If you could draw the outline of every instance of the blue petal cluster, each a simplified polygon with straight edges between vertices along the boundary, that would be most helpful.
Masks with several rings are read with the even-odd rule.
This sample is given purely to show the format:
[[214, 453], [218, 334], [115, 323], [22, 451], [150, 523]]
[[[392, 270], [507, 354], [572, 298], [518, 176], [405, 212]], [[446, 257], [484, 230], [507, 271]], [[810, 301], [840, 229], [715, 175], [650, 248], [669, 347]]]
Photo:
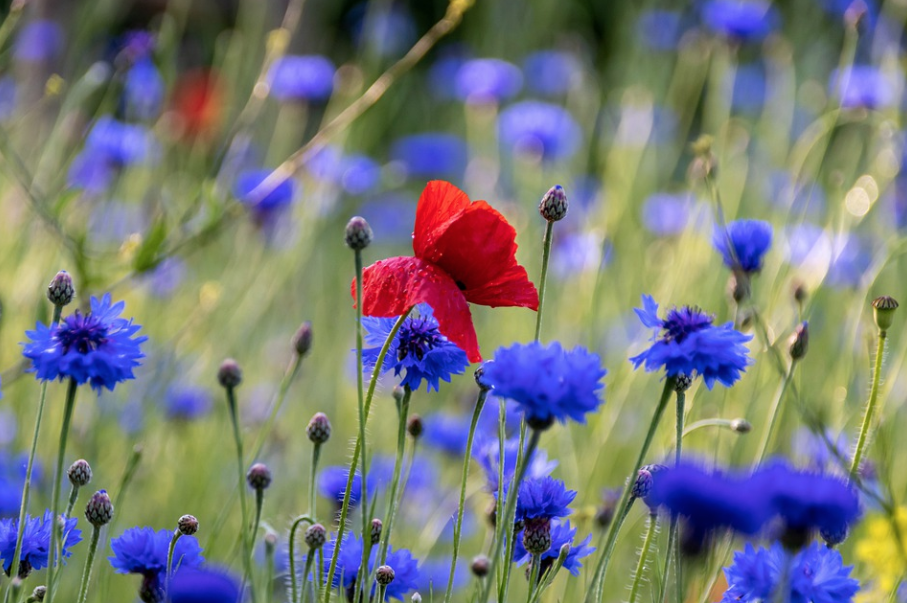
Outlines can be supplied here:
[[719, 326], [712, 325], [712, 317], [695, 308], [687, 307], [670, 310], [666, 319], [657, 318], [658, 305], [651, 296], [642, 295], [643, 308], [634, 310], [645, 327], [659, 330], [652, 339], [653, 345], [639, 355], [629, 358], [636, 368], [644, 364], [646, 371], [655, 371], [664, 368], [668, 377], [683, 375], [691, 377], [701, 375], [710, 390], [716, 380], [726, 387], [733, 386], [752, 361], [748, 355], [748, 350], [743, 344], [751, 340], [753, 336], [742, 334], [734, 329], [732, 323]]
[[[485, 473], [487, 490], [491, 492], [497, 492], [499, 488], [500, 456], [500, 442], [495, 438], [486, 438], [476, 442], [473, 453], [474, 457]], [[559, 465], [556, 460], [549, 461], [545, 450], [536, 447], [531, 457], [525, 460], [527, 464], [525, 479], [529, 480], [540, 479], [549, 475]], [[514, 475], [519, 454], [519, 438], [515, 437], [504, 441], [504, 454], [503, 477], [505, 484], [510, 482]]]
[[39, 380], [49, 380], [71, 378], [81, 385], [87, 382], [100, 394], [103, 387], [113, 391], [116, 384], [134, 378], [133, 369], [140, 364], [139, 360], [144, 357], [140, 346], [148, 337], [135, 336], [142, 326], [119, 317], [125, 307], [122, 301], [112, 305], [110, 293], [99, 300], [93, 296], [90, 301], [91, 311], [87, 315], [77, 311], [58, 324], [49, 327], [37, 322], [35, 331], [26, 331], [26, 335], [31, 341], [23, 344], [23, 355], [33, 362], [31, 369]]
[[[465, 352], [442, 335], [431, 308], [428, 304], [419, 304], [416, 309], [419, 316], [409, 316], [401, 326], [387, 351], [382, 367], [383, 373], [393, 368], [396, 376], [406, 371], [400, 384], [416, 391], [425, 379], [428, 391], [438, 391], [440, 379], [449, 383], [452, 375], [462, 374], [469, 363]], [[366, 330], [365, 344], [370, 347], [363, 349], [363, 361], [365, 369], [370, 372], [377, 363], [381, 348], [389, 336], [398, 317], [387, 318], [363, 317], [362, 323]]]
[[735, 0], [710, 0], [702, 6], [702, 18], [706, 26], [714, 32], [741, 41], [758, 41], [764, 38], [776, 27], [777, 15], [771, 4], [762, 0], [753, 0], [742, 2]]
[[[393, 568], [395, 573], [394, 579], [387, 587], [385, 594], [385, 601], [396, 599], [402, 601], [407, 594], [417, 588], [419, 579], [420, 571], [418, 562], [407, 549], [388, 548], [385, 564]], [[341, 541], [337, 567], [331, 587], [347, 589], [354, 586], [362, 559], [363, 551], [363, 539], [347, 533]], [[328, 577], [331, 560], [337, 543], [336, 536], [323, 546], [324, 563], [322, 569], [325, 579]], [[372, 547], [369, 559], [369, 572], [373, 571], [379, 547]], [[373, 597], [375, 589], [374, 584], [371, 591]]]
[[492, 102], [497, 103], [512, 97], [518, 93], [522, 87], [523, 77], [519, 68], [508, 62], [499, 59], [484, 58], [465, 61], [460, 67], [456, 76], [455, 92], [458, 98], [464, 101], [485, 103]]
[[173, 578], [169, 588], [168, 598], [171, 603], [235, 603], [240, 600], [240, 584], [236, 577], [226, 572], [208, 569], [189, 569], [177, 573]]
[[236, 198], [251, 211], [253, 218], [258, 225], [268, 225], [277, 219], [293, 202], [297, 194], [297, 189], [295, 181], [291, 179], [284, 180], [278, 184], [267, 194], [263, 196], [251, 194], [267, 179], [272, 170], [262, 169], [242, 172], [237, 179], [233, 191]]
[[212, 398], [210, 392], [204, 388], [193, 386], [172, 386], [167, 389], [164, 398], [164, 409], [167, 419], [190, 421], [206, 415], [212, 409]]
[[735, 553], [733, 564], [724, 570], [729, 586], [722, 599], [722, 603], [757, 603], [772, 600], [776, 588], [782, 584], [783, 568], [790, 562], [789, 594], [781, 599], [793, 603], [851, 603], [859, 588], [858, 581], [850, 577], [852, 567], [844, 566], [840, 553], [821, 544], [814, 543], [799, 552], [788, 562], [788, 555], [779, 543], [775, 543], [769, 548], [755, 549], [751, 544], [747, 544], [745, 550]]
[[577, 495], [576, 491], [566, 489], [564, 482], [549, 476], [533, 479], [524, 479], [519, 486], [515, 517], [515, 521], [538, 519], [550, 519], [558, 517], [565, 517], [571, 513], [569, 506]]
[[323, 101], [330, 97], [333, 91], [333, 83], [335, 68], [332, 62], [324, 56], [316, 55], [292, 55], [282, 57], [273, 64], [268, 74], [268, 81], [271, 95], [279, 101]]
[[102, 116], [95, 123], [87, 135], [84, 148], [74, 159], [68, 172], [67, 181], [70, 186], [96, 193], [106, 190], [119, 169], [156, 159], [159, 149], [151, 131], [142, 125], [123, 123], [110, 116]]
[[547, 96], [557, 96], [565, 94], [581, 82], [582, 74], [582, 66], [575, 55], [567, 52], [552, 50], [541, 50], [533, 53], [526, 57], [523, 63], [523, 69], [526, 79], [527, 87], [534, 93]]
[[523, 101], [514, 104], [501, 112], [499, 119], [499, 137], [504, 146], [519, 152], [539, 156], [545, 161], [555, 161], [567, 159], [574, 155], [582, 142], [582, 130], [572, 115], [561, 106], [538, 101]]
[[[326, 498], [335, 502], [339, 505], [341, 504], [345, 495], [347, 482], [349, 475], [349, 471], [348, 467], [340, 466], [330, 466], [324, 468], [320, 473], [318, 479], [318, 489], [320, 494]], [[354, 475], [350, 497], [350, 505], [355, 506], [360, 502], [362, 491], [362, 482], [360, 473], [357, 471]], [[370, 493], [374, 482], [370, 480], [369, 487]]]
[[132, 118], [140, 120], [148, 120], [153, 118], [160, 112], [165, 93], [165, 83], [158, 69], [150, 58], [146, 57], [137, 61], [127, 71], [124, 83], [122, 102], [124, 106], [126, 114]]
[[584, 424], [586, 413], [595, 412], [603, 402], [600, 393], [604, 386], [601, 380], [607, 372], [601, 365], [600, 357], [579, 346], [568, 352], [557, 341], [545, 347], [537, 341], [529, 344], [515, 344], [508, 348], [500, 348], [495, 352], [494, 361], [485, 365], [484, 380], [494, 388], [495, 395], [515, 401], [522, 409], [528, 421], [543, 424], [557, 420], [564, 423], [569, 418]]
[[771, 246], [773, 237], [773, 229], [769, 223], [757, 220], [738, 220], [727, 223], [725, 230], [718, 226], [714, 230], [712, 242], [714, 246], [722, 255], [724, 264], [732, 269], [738, 269], [747, 274], [757, 272], [762, 268], [764, 256]]
[[899, 96], [898, 92], [903, 84], [903, 77], [895, 73], [887, 73], [872, 65], [856, 64], [841, 70], [835, 69], [830, 76], [829, 92], [839, 97], [841, 106], [848, 109], [863, 108], [875, 110], [888, 108], [896, 105]]
[[466, 169], [468, 158], [468, 147], [466, 142], [461, 138], [452, 134], [442, 133], [422, 133], [401, 138], [395, 141], [390, 148], [390, 157], [401, 164], [407, 177], [414, 178], [442, 178], [455, 180], [461, 178]]
[[[166, 570], [169, 547], [173, 534], [171, 530], [163, 529], [156, 531], [150, 527], [135, 527], [127, 530], [119, 537], [111, 540], [110, 545], [114, 555], [108, 558], [116, 573], [133, 573], [143, 575], [148, 584], [142, 586], [157, 591], [162, 591]], [[204, 560], [201, 548], [195, 536], [182, 536], [177, 542], [173, 555], [174, 576], [185, 570], [199, 567]]]
[[[32, 570], [39, 570], [47, 565], [50, 544], [52, 520], [52, 513], [49, 509], [44, 514], [43, 518], [27, 516], [23, 533], [22, 546], [20, 554], [20, 563], [26, 563]], [[4, 569], [9, 575], [14, 557], [19, 525], [18, 518], [10, 518], [0, 521], [0, 559]], [[68, 518], [65, 522], [63, 533], [62, 557], [66, 558], [71, 556], [70, 548], [82, 540], [81, 531], [75, 528], [77, 522], [77, 518]], [[24, 569], [20, 565], [20, 574]]]
[[[582, 566], [581, 559], [590, 556], [596, 549], [589, 545], [592, 537], [590, 533], [579, 545], [573, 542], [578, 528], [572, 528], [569, 521], [552, 520], [550, 534], [553, 545], [541, 557], [541, 575], [556, 561], [563, 545], [571, 545], [563, 567], [577, 577]], [[513, 561], [519, 565], [523, 565], [531, 560], [531, 554], [527, 552], [523, 544], [522, 531], [515, 538]]]

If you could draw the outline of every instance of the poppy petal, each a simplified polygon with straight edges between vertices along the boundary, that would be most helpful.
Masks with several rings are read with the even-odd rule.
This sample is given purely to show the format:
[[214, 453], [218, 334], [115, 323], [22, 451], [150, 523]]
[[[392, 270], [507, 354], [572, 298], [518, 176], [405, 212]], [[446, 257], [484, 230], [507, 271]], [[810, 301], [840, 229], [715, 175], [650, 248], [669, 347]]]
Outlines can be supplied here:
[[448, 182], [436, 180], [428, 182], [418, 201], [413, 241], [414, 254], [418, 257], [426, 258], [436, 245], [435, 241], [442, 235], [451, 221], [470, 206], [470, 201], [466, 193]]
[[[379, 261], [365, 269], [363, 276], [363, 312], [364, 316], [388, 317], [399, 316], [409, 308], [420, 303], [428, 303], [432, 308], [442, 334], [465, 351], [470, 362], [481, 362], [481, 357], [469, 308], [463, 293], [449, 276], [436, 266], [417, 257], [396, 257]], [[351, 285], [351, 293], [355, 298], [355, 279]]]

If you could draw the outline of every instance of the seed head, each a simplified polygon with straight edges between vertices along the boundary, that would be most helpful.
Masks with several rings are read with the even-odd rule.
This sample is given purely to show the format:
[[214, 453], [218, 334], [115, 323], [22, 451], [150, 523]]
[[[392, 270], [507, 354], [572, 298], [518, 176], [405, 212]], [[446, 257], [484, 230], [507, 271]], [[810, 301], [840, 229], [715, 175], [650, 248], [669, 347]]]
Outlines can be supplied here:
[[410, 435], [413, 439], [418, 439], [422, 434], [424, 430], [424, 426], [422, 418], [418, 414], [414, 414], [409, 418], [407, 425], [407, 430]]
[[61, 307], [68, 305], [73, 299], [75, 292], [71, 276], [65, 271], [60, 270], [47, 287], [47, 296], [50, 302], [56, 306]]
[[488, 574], [490, 567], [490, 562], [489, 558], [483, 555], [475, 556], [471, 563], [471, 571], [475, 576], [480, 578], [484, 577]]
[[262, 463], [256, 463], [251, 466], [246, 476], [249, 486], [256, 490], [264, 490], [268, 488], [272, 481], [272, 476], [268, 467]]
[[809, 334], [807, 321], [803, 321], [795, 330], [790, 339], [790, 344], [789, 351], [790, 355], [793, 360], [798, 360], [802, 358], [806, 355], [808, 348]]
[[87, 461], [83, 459], [79, 459], [73, 463], [67, 471], [67, 473], [69, 480], [74, 487], [83, 487], [90, 483], [92, 475], [91, 467]]
[[883, 296], [875, 299], [872, 303], [874, 310], [874, 317], [876, 324], [880, 331], [886, 331], [891, 327], [893, 320], [893, 315], [899, 304], [894, 298], [887, 296]]
[[524, 528], [522, 541], [526, 551], [534, 555], [541, 555], [548, 551], [551, 547], [552, 543], [550, 519], [548, 518], [526, 520]]
[[324, 413], [318, 412], [312, 418], [308, 424], [306, 430], [307, 436], [310, 441], [316, 444], [324, 444], [329, 440], [331, 433], [331, 424], [328, 418]]
[[295, 351], [301, 357], [305, 356], [311, 348], [312, 342], [312, 322], [306, 321], [299, 327], [292, 340]]
[[548, 190], [541, 200], [539, 206], [540, 215], [549, 222], [555, 222], [561, 220], [566, 216], [568, 209], [568, 201], [564, 190], [561, 185], [555, 185]]
[[305, 533], [304, 538], [305, 543], [310, 549], [315, 550], [319, 549], [326, 543], [326, 529], [321, 523], [315, 523], [308, 528]]
[[377, 518], [373, 518], [371, 522], [370, 534], [371, 544], [375, 545], [379, 543], [381, 538], [383, 527], [383, 522]]
[[218, 382], [225, 388], [236, 388], [242, 381], [242, 371], [239, 365], [234, 359], [228, 358], [221, 363], [218, 372]]
[[678, 374], [675, 378], [675, 392], [682, 393], [688, 390], [692, 383], [692, 377], [684, 374]]
[[357, 216], [351, 219], [346, 226], [345, 239], [346, 245], [355, 251], [360, 251], [369, 246], [373, 239], [372, 229], [364, 218]]
[[113, 505], [108, 495], [105, 490], [100, 490], [91, 497], [86, 506], [85, 513], [86, 518], [94, 527], [98, 528], [108, 523], [112, 520], [114, 513]]
[[199, 528], [199, 523], [196, 517], [187, 514], [180, 517], [178, 521], [178, 530], [180, 534], [189, 536], [195, 534]]
[[381, 585], [386, 586], [393, 582], [395, 575], [393, 568], [388, 565], [383, 565], [378, 568], [376, 572], [376, 581]]

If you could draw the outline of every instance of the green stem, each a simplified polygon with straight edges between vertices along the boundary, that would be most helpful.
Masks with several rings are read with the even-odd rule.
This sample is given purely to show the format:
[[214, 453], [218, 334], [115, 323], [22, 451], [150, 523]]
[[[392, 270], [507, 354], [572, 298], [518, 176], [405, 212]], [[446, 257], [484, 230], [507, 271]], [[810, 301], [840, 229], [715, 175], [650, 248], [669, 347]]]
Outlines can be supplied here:
[[[407, 311], [398, 318], [383, 345], [375, 362], [364, 404], [364, 421], [368, 419], [370, 408], [378, 378], [384, 363], [384, 359], [391, 344], [400, 328], [413, 309], [411, 306]], [[355, 469], [358, 463], [364, 438], [363, 430], [360, 431], [355, 444], [341, 510], [336, 537], [337, 543], [342, 542], [346, 527], [346, 519], [348, 514], [353, 481], [355, 474]], [[335, 546], [333, 552], [323, 592], [324, 603], [330, 603], [331, 587], [337, 566], [340, 546]], [[362, 481], [362, 492], [365, 493], [365, 483]], [[363, 503], [362, 510], [366, 508]]]
[[777, 421], [780, 415], [781, 403], [788, 388], [791, 383], [794, 370], [797, 360], [792, 360], [789, 368], [785, 373], [774, 400], [770, 411], [768, 427], [764, 432], [756, 462], [757, 466], [761, 465], [764, 461], [774, 434], [776, 427]]
[[870, 426], [877, 401], [880, 382], [885, 343], [887, 336], [887, 331], [880, 330], [870, 393], [870, 397], [864, 415], [849, 474], [851, 483], [854, 480], [859, 470], [867, 439]]
[[255, 489], [256, 497], [256, 505], [254, 522], [250, 537], [250, 550], [254, 551], [255, 541], [257, 537], [257, 532], [260, 526], [260, 521], [263, 505], [264, 489], [260, 488]]
[[542, 321], [544, 300], [546, 287], [548, 268], [552, 239], [553, 228], [554, 222], [547, 221], [546, 229], [543, 241], [543, 253], [538, 295], [539, 299], [534, 341], [539, 341]]
[[444, 603], [449, 603], [451, 598], [454, 578], [458, 556], [465, 502], [466, 486], [475, 432], [488, 393], [487, 389], [480, 387], [468, 435], [462, 471], [457, 515], [454, 527], [453, 544], [453, 551], [448, 582], [445, 593]]
[[539, 587], [535, 590], [533, 595], [530, 600], [530, 603], [536, 603], [540, 598], [543, 592], [548, 588], [555, 578], [557, 574], [563, 566], [569, 553], [569, 547], [562, 547], [556, 560], [552, 568], [550, 568], [542, 575]]
[[70, 518], [74, 507], [74, 506], [77, 501], [80, 489], [78, 485], [73, 485], [70, 494], [66, 510], [63, 517]]
[[[677, 536], [678, 522], [673, 516], [670, 525], [670, 530], [669, 541], [673, 546], [668, 548], [667, 555], [669, 559], [673, 558], [673, 562], [675, 581], [675, 599], [676, 603], [683, 603], [682, 561], [679, 549], [679, 539]], [[675, 457], [675, 466], [679, 465], [681, 460], [685, 412], [685, 392], [677, 389], [676, 396], [676, 434]], [[667, 574], [666, 572], [663, 582], [666, 582]]]
[[[302, 584], [302, 602], [304, 603], [308, 598], [307, 580], [312, 567], [313, 561], [315, 557], [315, 553], [310, 549], [309, 553], [306, 557], [306, 561]], [[293, 603], [297, 602], [296, 593], [294, 593]]]
[[527, 603], [530, 603], [533, 599], [539, 585], [539, 577], [541, 562], [541, 555], [531, 555], [531, 567], [529, 577], [529, 586], [528, 590]]
[[[376, 568], [385, 564], [389, 543], [395, 520], [398, 504], [398, 492], [403, 460], [407, 430], [407, 421], [412, 391], [407, 384], [404, 388], [404, 394], [399, 405], [399, 420], [395, 464], [388, 498], [386, 523], [383, 527], [379, 552], [378, 561], [375, 565]], [[366, 575], [368, 570], [366, 565]]]
[[78, 603], [86, 603], [88, 587], [90, 582], [91, 573], [100, 535], [100, 526], [93, 526], [92, 536], [90, 541], [88, 553], [79, 590]]
[[[306, 515], [303, 515], [296, 518], [291, 526], [289, 534], [289, 568], [291, 584], [291, 603], [297, 603], [299, 599], [299, 592], [297, 587], [295, 547], [296, 539], [296, 533], [301, 522], [306, 522], [310, 524], [315, 524], [314, 518]], [[310, 549], [306, 562], [306, 570], [303, 576], [302, 585], [303, 594], [305, 592], [307, 578], [310, 568], [313, 553]]]
[[641, 449], [629, 478], [625, 484], [617, 508], [622, 510], [616, 521], [611, 526], [606, 541], [604, 550], [595, 570], [591, 587], [587, 592], [586, 603], [592, 603], [603, 599], [604, 580], [620, 529], [632, 503], [631, 492], [638, 473], [654, 437], [655, 432], [668, 403], [671, 394], [675, 388], [676, 380], [673, 376], [665, 379], [664, 388], [651, 421]]
[[657, 532], [657, 515], [651, 513], [648, 518], [648, 525], [643, 547], [640, 552], [636, 569], [630, 591], [629, 599], [629, 603], [635, 603], [642, 580], [642, 576], [645, 570], [648, 555], [654, 537]]
[[242, 584], [249, 583], [251, 596], [253, 603], [257, 599], [251, 567], [251, 559], [252, 551], [249, 539], [247, 520], [248, 515], [247, 510], [245, 470], [242, 436], [240, 431], [234, 387], [225, 387], [237, 454], [238, 483], [241, 512], [240, 533], [243, 549], [243, 577]]
[[[517, 467], [515, 476], [506, 498], [504, 513], [500, 513], [500, 503], [497, 509], [497, 522], [501, 522], [504, 527], [508, 522], [513, 523], [516, 507], [517, 493], [529, 463], [524, 463]], [[490, 566], [487, 579], [479, 599], [479, 603], [488, 603], [496, 570], [501, 557], [503, 542], [504, 538], [498, 538], [495, 542], [495, 548], [490, 560]], [[526, 451], [526, 458], [531, 458], [539, 443], [541, 432], [533, 429]], [[505, 528], [502, 533], [505, 535], [511, 533]], [[498, 463], [504, 464], [503, 455]], [[504, 562], [509, 564], [512, 560], [508, 559]], [[503, 602], [506, 598], [498, 598]]]
[[298, 372], [303, 358], [293, 351], [293, 357], [289, 364], [279, 385], [267, 420], [260, 432], [253, 450], [252, 458], [260, 458], [264, 446], [268, 441], [274, 426], [275, 421], [284, 402], [289, 388]]
[[170, 542], [168, 548], [167, 562], [165, 578], [166, 586], [165, 597], [169, 602], [171, 578], [173, 571], [173, 556], [177, 542], [182, 534], [177, 528], [173, 534]]
[[275, 554], [274, 547], [266, 544], [266, 579], [264, 589], [264, 599], [265, 603], [272, 603], [273, 597], [273, 585], [275, 570]]
[[59, 441], [59, 446], [55, 469], [51, 503], [51, 515], [53, 523], [52, 527], [47, 566], [47, 578], [45, 601], [52, 603], [55, 583], [53, 579], [55, 571], [56, 552], [60, 530], [57, 524], [59, 515], [60, 494], [66, 448], [75, 401], [78, 383], [71, 377], [68, 383], [64, 412]]
[[309, 514], [312, 518], [314, 523], [316, 520], [316, 486], [317, 468], [320, 456], [321, 443], [314, 443], [313, 448], [312, 459], [309, 486]]
[[[370, 530], [370, 515], [365, 511], [369, 508], [367, 476], [367, 452], [366, 425], [367, 419], [364, 406], [363, 361], [362, 296], [363, 266], [361, 249], [354, 249], [354, 257], [356, 280], [356, 324], [357, 396], [358, 426], [359, 431], [357, 443], [361, 442], [360, 459], [361, 491], [360, 495], [363, 544], [362, 557], [360, 565], [360, 577], [354, 586], [356, 591], [355, 600], [359, 600], [359, 590], [365, 588], [364, 581], [361, 577], [363, 573], [368, 574], [368, 563], [371, 547], [371, 540], [366, 537]], [[351, 465], [350, 474], [354, 473], [355, 465]], [[338, 536], [338, 547], [340, 541]]]
[[[506, 538], [504, 542], [504, 559], [509, 560], [501, 567], [502, 575], [501, 582], [499, 586], [499, 601], [507, 601], [510, 575], [513, 565], [510, 561], [513, 555], [513, 548], [515, 544], [515, 527], [514, 514], [508, 516], [509, 520], [502, 525], [504, 529], [502, 533]], [[526, 467], [536, 448], [523, 450], [527, 428], [526, 421], [524, 417], [521, 421], [516, 470], [516, 474], [525, 475]], [[512, 491], [518, 493], [519, 487], [518, 483]], [[533, 429], [533, 437], [539, 432]]]

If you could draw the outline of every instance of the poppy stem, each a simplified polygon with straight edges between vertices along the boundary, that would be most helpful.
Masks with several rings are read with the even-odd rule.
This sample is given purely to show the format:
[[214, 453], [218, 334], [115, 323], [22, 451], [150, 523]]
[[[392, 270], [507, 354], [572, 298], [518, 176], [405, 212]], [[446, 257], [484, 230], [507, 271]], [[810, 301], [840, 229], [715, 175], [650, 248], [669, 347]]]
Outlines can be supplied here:
[[457, 515], [454, 527], [453, 542], [453, 551], [449, 576], [444, 599], [444, 603], [450, 603], [458, 556], [465, 502], [466, 484], [468, 476], [475, 431], [489, 390], [481, 386], [476, 403], [467, 439], [462, 472]]
[[51, 516], [52, 520], [50, 544], [48, 554], [46, 594], [44, 599], [48, 603], [52, 602], [55, 583], [54, 581], [55, 563], [57, 555], [58, 535], [60, 531], [58, 524], [61, 485], [66, 448], [72, 415], [75, 403], [78, 384], [75, 379], [69, 378], [59, 442], [59, 447], [54, 476], [51, 503]]
[[[398, 506], [399, 487], [404, 455], [407, 429], [407, 422], [412, 391], [409, 386], [405, 384], [403, 397], [400, 401], [398, 408], [399, 421], [397, 439], [397, 445], [394, 470], [387, 500], [387, 518], [382, 530], [380, 546], [376, 568], [385, 565], [389, 543], [394, 524]], [[366, 576], [369, 569], [366, 567]]]
[[870, 427], [874, 410], [877, 402], [886, 338], [887, 340], [887, 330], [880, 329], [869, 400], [864, 413], [862, 424], [855, 449], [849, 474], [852, 483], [858, 474]]
[[[290, 592], [290, 603], [297, 603], [299, 600], [299, 592], [297, 584], [296, 569], [295, 547], [296, 541], [296, 533], [300, 524], [304, 522], [311, 524], [315, 523], [314, 517], [307, 515], [301, 515], [294, 520], [289, 533], [289, 554]], [[306, 568], [303, 575], [301, 589], [304, 594], [307, 586], [308, 574], [310, 570], [313, 556], [313, 551], [310, 550], [306, 560]]]
[[546, 228], [543, 241], [543, 248], [542, 263], [538, 294], [539, 300], [534, 340], [539, 342], [542, 321], [544, 302], [547, 280], [548, 268], [552, 239], [554, 221], [546, 221]]
[[617, 537], [635, 498], [631, 496], [632, 488], [653, 439], [656, 430], [670, 398], [671, 393], [675, 391], [676, 377], [666, 377], [663, 391], [651, 421], [641, 449], [633, 469], [622, 490], [622, 494], [617, 507], [619, 512], [608, 533], [603, 553], [598, 562], [590, 588], [585, 599], [585, 603], [591, 603], [602, 600], [604, 595], [604, 580], [611, 557], [616, 543]]

